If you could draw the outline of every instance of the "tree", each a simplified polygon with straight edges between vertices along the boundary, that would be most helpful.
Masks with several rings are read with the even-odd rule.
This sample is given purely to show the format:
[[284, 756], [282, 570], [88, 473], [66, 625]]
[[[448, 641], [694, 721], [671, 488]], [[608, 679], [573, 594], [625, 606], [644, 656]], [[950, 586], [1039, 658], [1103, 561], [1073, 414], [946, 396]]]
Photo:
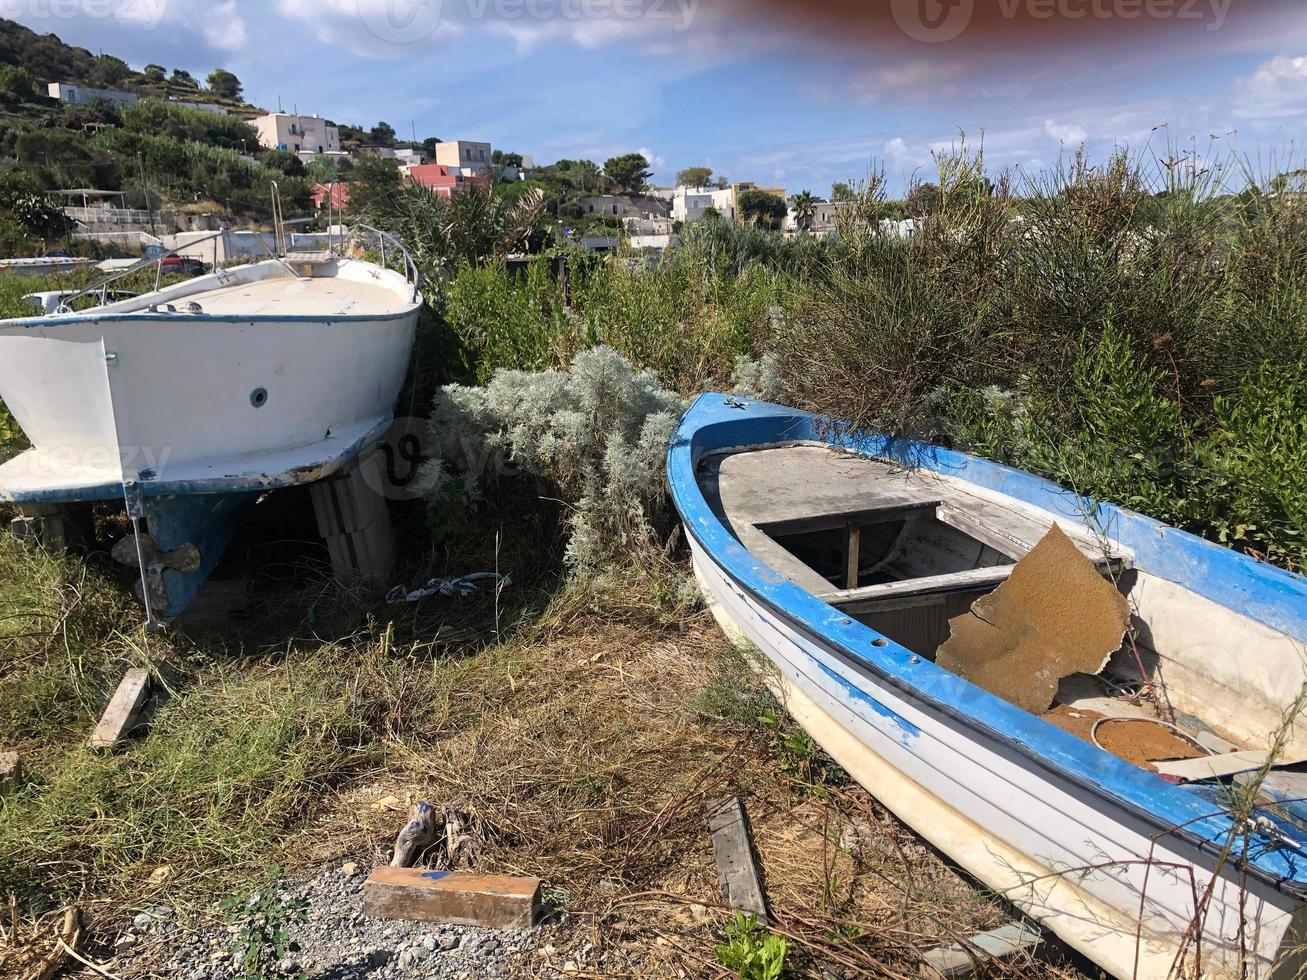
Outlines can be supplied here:
[[349, 184], [349, 206], [351, 211], [358, 212], [377, 208], [401, 188], [401, 178], [397, 162], [392, 159], [367, 156], [358, 161]]
[[817, 210], [818, 199], [806, 189], [791, 197], [791, 204], [793, 208], [796, 225], [803, 231], [810, 230]]
[[602, 190], [605, 176], [598, 164], [592, 160], [582, 160], [574, 161], [570, 171], [574, 176], [574, 180], [578, 189], [587, 192]]
[[695, 188], [706, 187], [712, 179], [713, 173], [711, 168], [704, 166], [697, 166], [687, 168], [678, 172], [676, 179], [678, 186]]
[[206, 81], [211, 92], [220, 97], [234, 101], [241, 99], [243, 92], [243, 87], [236, 75], [219, 67], [208, 75]]
[[287, 176], [306, 176], [308, 172], [306, 166], [296, 153], [288, 150], [274, 149], [268, 149], [259, 154], [258, 159], [264, 166], [278, 171]]
[[110, 55], [103, 55], [96, 58], [89, 80], [95, 86], [112, 88], [121, 84], [131, 77], [134, 73], [128, 64], [120, 59]]
[[523, 162], [523, 156], [519, 153], [494, 150], [492, 153], [492, 163], [496, 166], [521, 168]]
[[430, 159], [434, 159], [436, 152], [436, 147], [443, 141], [436, 137], [428, 137], [423, 140], [421, 145], [424, 153]]
[[371, 142], [379, 146], [390, 147], [394, 145], [396, 137], [396, 131], [391, 125], [384, 121], [381, 121], [369, 131], [369, 137]]
[[918, 218], [926, 217], [938, 210], [941, 199], [941, 192], [939, 186], [933, 183], [919, 183], [912, 187], [904, 203], [905, 208], [911, 217]]
[[0, 101], [11, 104], [31, 100], [35, 95], [34, 82], [29, 72], [21, 67], [9, 65], [0, 68]]
[[757, 189], [746, 191], [739, 195], [738, 201], [741, 217], [747, 221], [752, 221], [760, 227], [778, 228], [788, 213], [786, 202], [778, 196]]
[[180, 85], [198, 89], [198, 84], [192, 75], [184, 69], [177, 68], [172, 71], [172, 81]]
[[160, 65], [156, 64], [147, 64], [141, 72], [149, 81], [162, 83], [166, 81], [167, 73], [167, 69]]
[[640, 153], [629, 153], [606, 160], [604, 167], [604, 172], [620, 190], [630, 194], [637, 194], [645, 189], [647, 180], [653, 174], [649, 169], [649, 161]]
[[831, 200], [835, 202], [843, 202], [852, 200], [854, 196], [852, 189], [848, 183], [844, 182], [835, 182], [832, 186]]

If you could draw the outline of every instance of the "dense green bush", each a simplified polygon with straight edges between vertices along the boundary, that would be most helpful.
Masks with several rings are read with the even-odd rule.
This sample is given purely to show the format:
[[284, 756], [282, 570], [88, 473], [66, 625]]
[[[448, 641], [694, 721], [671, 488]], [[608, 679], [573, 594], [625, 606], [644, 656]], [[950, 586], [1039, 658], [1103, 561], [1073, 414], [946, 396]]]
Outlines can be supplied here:
[[1255, 185], [1230, 192], [1243, 173], [1235, 166], [1173, 157], [1150, 170], [1123, 155], [1098, 168], [1079, 158], [1014, 192], [1004, 180], [989, 181], [979, 154], [942, 157], [930, 217], [911, 240], [892, 239], [871, 225], [841, 241], [821, 275], [807, 279], [775, 341], [790, 400], [862, 429], [890, 430], [953, 444], [1044, 475], [1097, 499], [1106, 499], [1291, 566], [1302, 567], [1307, 510], [1304, 381], [1307, 374], [1307, 205], [1298, 194], [1273, 194]]
[[123, 129], [155, 136], [168, 136], [176, 140], [206, 143], [217, 147], [240, 151], [257, 149], [260, 145], [255, 127], [236, 116], [223, 115], [169, 103], [158, 99], [146, 99], [136, 104], [121, 107], [120, 112]]

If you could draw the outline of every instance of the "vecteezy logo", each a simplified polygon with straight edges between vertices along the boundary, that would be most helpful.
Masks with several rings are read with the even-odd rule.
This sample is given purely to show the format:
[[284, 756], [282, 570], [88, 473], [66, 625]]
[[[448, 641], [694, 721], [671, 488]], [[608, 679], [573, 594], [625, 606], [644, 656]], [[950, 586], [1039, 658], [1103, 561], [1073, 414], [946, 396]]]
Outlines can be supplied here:
[[904, 33], [916, 40], [929, 43], [939, 43], [954, 40], [962, 34], [970, 24], [974, 10], [974, 0], [892, 0], [892, 11], [897, 24]]
[[370, 31], [382, 41], [399, 44], [415, 43], [428, 37], [438, 28], [442, 14], [442, 0], [357, 0], [360, 16]]

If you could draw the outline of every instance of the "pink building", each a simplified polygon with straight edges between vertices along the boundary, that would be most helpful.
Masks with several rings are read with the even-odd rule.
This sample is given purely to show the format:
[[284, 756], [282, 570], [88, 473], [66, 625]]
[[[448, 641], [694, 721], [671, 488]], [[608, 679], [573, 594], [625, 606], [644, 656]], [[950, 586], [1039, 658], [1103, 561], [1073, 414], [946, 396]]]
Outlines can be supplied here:
[[312, 198], [315, 209], [319, 210], [326, 206], [329, 196], [332, 209], [338, 211], [343, 211], [347, 209], [349, 200], [349, 186], [342, 182], [334, 182], [330, 184], [315, 184], [312, 189]]
[[455, 192], [463, 189], [471, 182], [479, 178], [465, 176], [456, 169], [440, 164], [427, 164], [408, 167], [408, 175], [413, 182], [445, 197], [450, 197]]

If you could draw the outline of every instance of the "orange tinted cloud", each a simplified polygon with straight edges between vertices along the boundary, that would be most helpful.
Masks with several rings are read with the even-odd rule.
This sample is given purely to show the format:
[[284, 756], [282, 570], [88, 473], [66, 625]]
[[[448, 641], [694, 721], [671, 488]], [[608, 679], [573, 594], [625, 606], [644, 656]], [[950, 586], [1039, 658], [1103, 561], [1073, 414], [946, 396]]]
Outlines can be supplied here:
[[852, 45], [872, 43], [911, 47], [939, 45], [995, 47], [1029, 51], [1032, 44], [1047, 45], [1109, 41], [1113, 43], [1178, 34], [1219, 36], [1218, 32], [1261, 11], [1284, 7], [1276, 0], [758, 0], [749, 7], [791, 29], [838, 39]]

